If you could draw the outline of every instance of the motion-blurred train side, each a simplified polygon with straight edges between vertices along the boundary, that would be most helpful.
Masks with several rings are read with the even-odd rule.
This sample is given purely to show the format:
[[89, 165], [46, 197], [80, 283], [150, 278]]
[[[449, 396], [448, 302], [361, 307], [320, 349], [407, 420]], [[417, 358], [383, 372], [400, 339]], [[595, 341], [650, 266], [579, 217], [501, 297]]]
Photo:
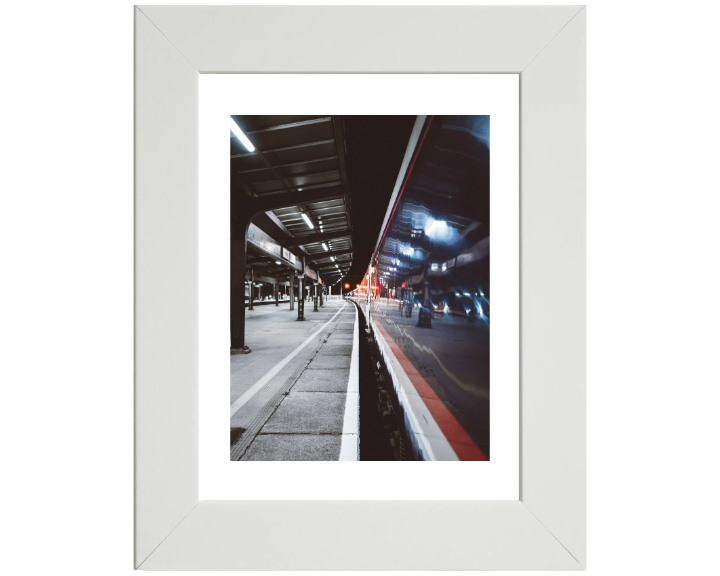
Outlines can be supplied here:
[[490, 456], [490, 191], [489, 186], [490, 116], [418, 116], [374, 254], [362, 283], [351, 296], [361, 309], [388, 374], [412, 448], [413, 458], [421, 460], [489, 460]]

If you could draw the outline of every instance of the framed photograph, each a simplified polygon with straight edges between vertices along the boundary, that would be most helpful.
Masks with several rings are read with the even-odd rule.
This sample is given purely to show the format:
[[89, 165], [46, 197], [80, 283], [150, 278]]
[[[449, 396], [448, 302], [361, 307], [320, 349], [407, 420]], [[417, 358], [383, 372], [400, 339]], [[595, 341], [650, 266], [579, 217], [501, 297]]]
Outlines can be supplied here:
[[135, 7], [135, 567], [150, 570], [548, 570], [585, 568], [585, 9], [581, 6], [496, 7], [144, 6]]

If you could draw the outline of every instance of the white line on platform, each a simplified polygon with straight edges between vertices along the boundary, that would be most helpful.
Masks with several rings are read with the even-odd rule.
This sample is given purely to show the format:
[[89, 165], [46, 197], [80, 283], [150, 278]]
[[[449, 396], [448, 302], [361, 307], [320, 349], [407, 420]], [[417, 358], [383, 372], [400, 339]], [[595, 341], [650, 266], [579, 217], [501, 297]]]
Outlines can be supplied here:
[[287, 364], [305, 347], [325, 328], [331, 323], [344, 308], [344, 303], [330, 320], [321, 326], [292, 352], [272, 368], [257, 382], [253, 385], [243, 394], [232, 403], [230, 409], [230, 418], [241, 408], [260, 390]]
[[359, 332], [358, 311], [356, 306], [352, 306], [355, 308], [355, 319], [349, 378], [346, 399], [340, 455], [338, 460], [345, 461], [355, 461], [359, 460]]

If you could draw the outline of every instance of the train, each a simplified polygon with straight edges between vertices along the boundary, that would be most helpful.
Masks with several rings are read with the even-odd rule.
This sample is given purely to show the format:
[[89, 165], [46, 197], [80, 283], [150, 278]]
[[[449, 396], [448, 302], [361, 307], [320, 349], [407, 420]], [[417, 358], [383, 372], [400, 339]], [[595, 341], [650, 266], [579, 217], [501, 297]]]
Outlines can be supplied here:
[[393, 413], [392, 422], [386, 426], [401, 459], [422, 460], [490, 460], [490, 318], [491, 314], [490, 251], [490, 116], [418, 116], [415, 124], [374, 251], [363, 280], [348, 295], [362, 313], [368, 342], [371, 346], [378, 385], [380, 410]]

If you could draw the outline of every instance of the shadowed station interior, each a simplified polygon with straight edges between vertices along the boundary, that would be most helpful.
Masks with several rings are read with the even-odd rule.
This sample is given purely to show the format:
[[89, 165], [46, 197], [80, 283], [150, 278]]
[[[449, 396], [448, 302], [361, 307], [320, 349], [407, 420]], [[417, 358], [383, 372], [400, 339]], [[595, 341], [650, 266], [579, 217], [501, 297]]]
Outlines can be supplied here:
[[231, 215], [230, 421], [231, 460], [489, 460], [489, 116], [256, 116], [232, 115], [230, 121]]

